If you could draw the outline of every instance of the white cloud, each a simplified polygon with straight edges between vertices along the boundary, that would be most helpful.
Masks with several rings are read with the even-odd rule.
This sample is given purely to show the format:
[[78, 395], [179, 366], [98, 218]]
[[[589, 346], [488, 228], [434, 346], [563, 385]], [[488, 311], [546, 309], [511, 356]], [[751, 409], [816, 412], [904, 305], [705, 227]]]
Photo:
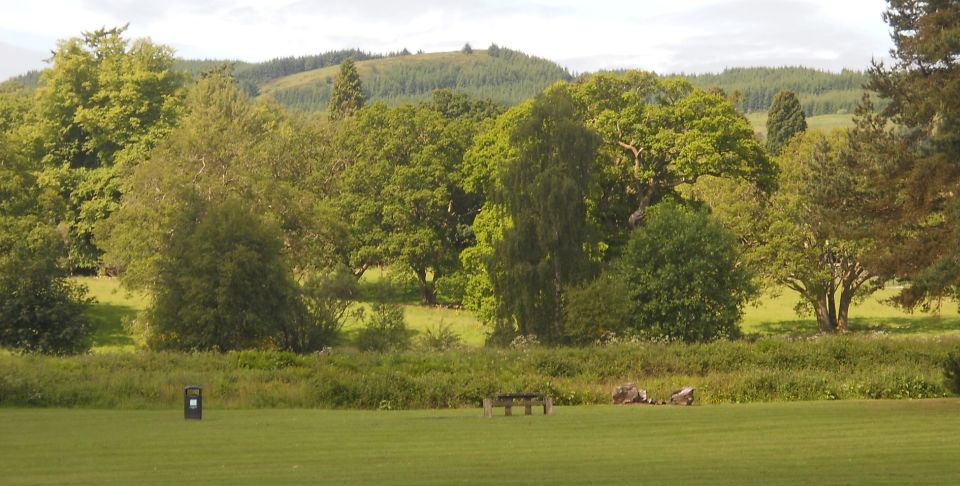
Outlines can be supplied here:
[[[137, 0], [36, 0], [4, 3], [0, 8], [0, 42], [43, 53], [55, 47], [56, 40], [75, 36], [84, 31], [131, 22], [129, 36], [146, 37], [175, 47], [181, 56], [193, 58], [233, 58], [254, 61], [354, 47], [379, 52], [408, 48], [428, 51], [457, 49], [466, 41], [480, 48], [492, 42], [555, 60], [577, 71], [614, 67], [638, 67], [662, 71], [707, 71], [727, 66], [801, 64], [830, 69], [867, 67], [871, 57], [884, 55], [891, 45], [881, 17], [885, 0], [647, 0], [637, 1], [615, 0], [411, 0], [404, 2], [377, 0], [168, 0], [160, 3]], [[0, 69], [22, 64], [22, 60], [0, 57]]]

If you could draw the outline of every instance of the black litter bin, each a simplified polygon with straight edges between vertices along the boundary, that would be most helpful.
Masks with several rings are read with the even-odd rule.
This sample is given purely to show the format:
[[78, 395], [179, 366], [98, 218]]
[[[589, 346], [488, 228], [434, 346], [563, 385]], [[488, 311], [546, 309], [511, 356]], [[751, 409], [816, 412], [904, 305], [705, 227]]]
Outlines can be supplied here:
[[184, 393], [184, 418], [199, 420], [202, 418], [202, 387], [197, 385], [185, 386]]

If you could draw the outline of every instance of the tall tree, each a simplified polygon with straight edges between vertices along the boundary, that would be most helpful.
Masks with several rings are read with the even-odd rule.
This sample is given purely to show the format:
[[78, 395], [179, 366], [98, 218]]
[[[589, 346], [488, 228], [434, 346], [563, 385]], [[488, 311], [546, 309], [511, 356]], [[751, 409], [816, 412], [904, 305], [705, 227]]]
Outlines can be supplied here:
[[415, 274], [420, 287], [422, 304], [436, 303], [435, 283], [456, 267], [458, 254], [469, 242], [465, 230], [471, 223], [478, 203], [463, 192], [462, 155], [471, 144], [477, 123], [474, 118], [485, 116], [490, 107], [484, 103], [458, 103], [445, 96], [438, 96], [437, 102], [423, 106], [403, 105], [392, 109], [378, 103], [361, 110], [355, 118], [353, 127], [347, 134], [350, 141], [345, 144], [350, 161], [340, 176], [337, 203], [347, 220], [351, 222], [354, 247], [351, 255], [352, 265], [358, 275], [369, 266], [377, 264], [397, 264], [410, 270]]
[[584, 126], [578, 118], [574, 101], [567, 86], [555, 85], [533, 100], [527, 115], [510, 135], [510, 141], [516, 152], [516, 159], [502, 168], [500, 189], [495, 195], [510, 221], [495, 247], [489, 271], [499, 306], [499, 318], [522, 335], [533, 334], [546, 342], [557, 342], [563, 338], [563, 296], [566, 288], [588, 276], [589, 259], [585, 249], [590, 232], [587, 219], [586, 194], [593, 175], [592, 168], [599, 142], [595, 134]]
[[873, 178], [874, 195], [863, 204], [865, 213], [873, 222], [867, 233], [883, 242], [874, 262], [885, 278], [893, 277], [909, 282], [897, 300], [907, 307], [937, 305], [943, 296], [960, 296], [960, 63], [960, 3], [947, 0], [890, 0], [884, 17], [892, 29], [894, 48], [891, 52], [893, 63], [889, 66], [877, 61], [871, 69], [869, 88], [889, 104], [877, 114], [871, 113], [872, 104], [866, 103], [859, 114], [856, 141], [858, 150], [871, 161], [863, 170]]
[[807, 127], [804, 112], [797, 97], [793, 91], [787, 90], [781, 90], [774, 98], [769, 110], [766, 124], [767, 132], [767, 149], [771, 154], [778, 155], [791, 138], [805, 131]]
[[70, 233], [70, 260], [73, 267], [88, 270], [96, 269], [101, 251], [93, 242], [93, 228], [115, 210], [122, 191], [119, 182], [119, 172], [140, 163], [159, 139], [171, 129], [179, 114], [181, 89], [185, 81], [185, 76], [174, 68], [173, 50], [144, 39], [129, 41], [123, 37], [126, 26], [83, 33], [82, 37], [60, 42], [52, 58], [52, 66], [41, 73], [41, 84], [36, 93], [36, 104], [40, 128], [37, 158], [42, 158], [46, 174], [42, 178], [45, 183], [60, 190], [68, 204], [63, 218]]
[[877, 251], [876, 240], [860, 235], [861, 218], [855, 209], [859, 201], [871, 198], [868, 181], [856, 171], [860, 155], [853, 147], [847, 132], [837, 131], [827, 134], [816, 131], [798, 134], [789, 142], [778, 159], [780, 170], [779, 189], [771, 195], [764, 195], [748, 184], [731, 180], [705, 179], [692, 188], [693, 197], [707, 203], [715, 216], [738, 235], [746, 251], [748, 265], [775, 291], [785, 287], [799, 294], [797, 309], [801, 314], [814, 314], [821, 333], [847, 332], [851, 303], [877, 289], [881, 282], [867, 258]]
[[347, 58], [341, 63], [339, 71], [334, 81], [327, 111], [331, 120], [340, 120], [351, 116], [363, 107], [365, 100], [359, 75], [352, 58]]

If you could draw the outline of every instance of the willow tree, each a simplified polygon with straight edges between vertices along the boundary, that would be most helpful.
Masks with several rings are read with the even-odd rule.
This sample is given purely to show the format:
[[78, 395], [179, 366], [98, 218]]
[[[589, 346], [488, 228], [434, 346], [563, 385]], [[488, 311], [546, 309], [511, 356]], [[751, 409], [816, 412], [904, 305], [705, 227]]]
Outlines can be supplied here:
[[510, 134], [510, 144], [516, 155], [499, 171], [500, 183], [493, 197], [504, 209], [508, 220], [501, 240], [495, 242], [489, 272], [498, 304], [498, 318], [521, 335], [533, 334], [548, 343], [562, 340], [564, 327], [562, 305], [565, 290], [588, 275], [589, 261], [585, 248], [590, 233], [587, 216], [586, 195], [592, 176], [592, 169], [598, 143], [595, 134], [580, 122], [572, 96], [566, 86], [556, 85], [535, 98], [527, 112]]

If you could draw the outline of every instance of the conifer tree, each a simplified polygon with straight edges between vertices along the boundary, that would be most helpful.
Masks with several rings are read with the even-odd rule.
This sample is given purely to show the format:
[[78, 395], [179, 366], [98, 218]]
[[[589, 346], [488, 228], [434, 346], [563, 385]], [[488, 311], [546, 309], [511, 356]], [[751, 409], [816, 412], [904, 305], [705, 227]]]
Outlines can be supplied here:
[[360, 78], [352, 58], [347, 58], [341, 63], [339, 72], [334, 82], [328, 108], [329, 117], [333, 120], [343, 119], [353, 115], [364, 105], [365, 98], [362, 89]]
[[805, 131], [807, 127], [803, 110], [797, 97], [793, 91], [787, 90], [782, 90], [775, 97], [768, 113], [767, 126], [767, 150], [774, 155], [778, 155], [793, 136]]

